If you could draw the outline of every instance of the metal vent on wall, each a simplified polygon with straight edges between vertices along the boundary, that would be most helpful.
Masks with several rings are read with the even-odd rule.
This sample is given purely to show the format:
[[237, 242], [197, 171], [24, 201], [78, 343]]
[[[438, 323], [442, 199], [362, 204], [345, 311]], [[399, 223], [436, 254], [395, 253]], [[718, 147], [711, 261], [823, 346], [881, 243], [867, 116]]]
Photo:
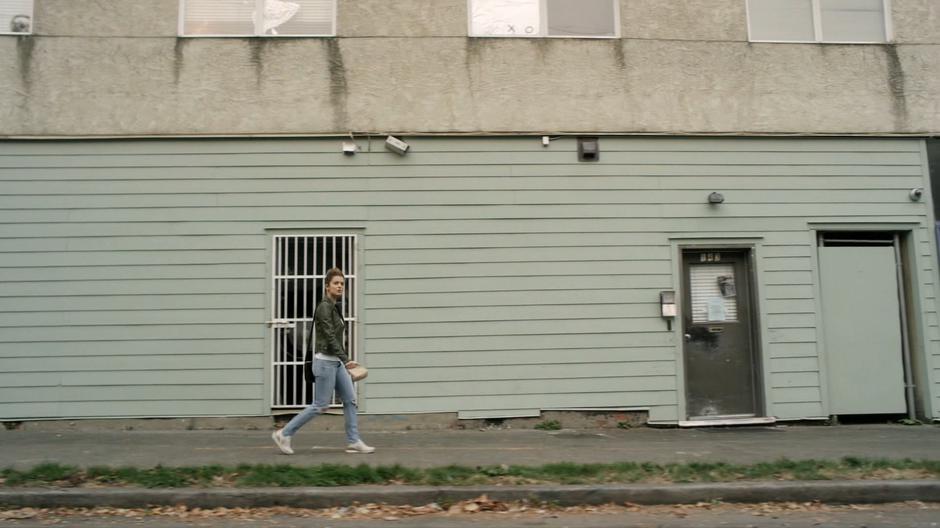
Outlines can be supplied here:
[[895, 233], [890, 231], [834, 231], [830, 232], [823, 232], [818, 235], [818, 245], [827, 247], [850, 246], [893, 246], [895, 239]]

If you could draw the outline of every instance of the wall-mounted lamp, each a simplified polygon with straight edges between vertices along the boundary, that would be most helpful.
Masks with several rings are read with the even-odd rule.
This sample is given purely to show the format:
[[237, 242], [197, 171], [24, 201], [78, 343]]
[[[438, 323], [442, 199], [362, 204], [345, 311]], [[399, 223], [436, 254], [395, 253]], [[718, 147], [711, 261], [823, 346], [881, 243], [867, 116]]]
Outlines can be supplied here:
[[357, 153], [359, 149], [358, 145], [353, 141], [346, 140], [348, 141], [343, 141], [342, 146], [342, 151], [344, 155], [351, 156]]
[[405, 142], [393, 136], [388, 136], [386, 140], [385, 145], [386, 149], [396, 153], [402, 156], [406, 154], [410, 146]]
[[708, 195], [708, 203], [713, 204], [719, 204], [723, 203], [725, 199], [722, 193], [717, 192], [713, 192]]

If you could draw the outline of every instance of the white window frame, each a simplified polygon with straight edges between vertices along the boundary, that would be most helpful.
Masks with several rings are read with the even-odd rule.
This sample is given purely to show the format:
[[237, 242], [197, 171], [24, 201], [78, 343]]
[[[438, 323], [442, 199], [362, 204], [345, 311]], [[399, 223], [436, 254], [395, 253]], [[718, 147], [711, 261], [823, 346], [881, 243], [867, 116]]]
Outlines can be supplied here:
[[611, 36], [575, 35], [548, 35], [548, 19], [547, 0], [539, 0], [539, 21], [542, 31], [538, 34], [502, 35], [476, 35], [472, 33], [473, 0], [467, 0], [467, 20], [468, 36], [472, 38], [546, 38], [573, 39], [617, 39], [621, 38], [621, 25], [620, 0], [610, 0], [614, 7], [614, 23], [615, 35]]
[[882, 13], [884, 18], [885, 32], [885, 41], [846, 41], [824, 40], [822, 39], [821, 7], [820, 0], [812, 0], [812, 8], [815, 40], [767, 40], [754, 38], [751, 27], [750, 0], [745, 0], [748, 35], [749, 42], [770, 43], [787, 43], [791, 44], [798, 43], [837, 44], [882, 44], [889, 43], [894, 41], [894, 33], [892, 21], [892, 0], [882, 0]]
[[0, 35], [8, 35], [15, 36], [32, 35], [35, 30], [35, 0], [30, 0], [29, 5], [29, 10], [30, 26], [28, 32], [13, 32], [9, 30], [9, 25], [6, 25], [0, 28]]
[[[184, 32], [185, 28], [185, 4], [187, 0], [179, 0], [178, 17], [178, 36], [188, 38], [312, 38], [335, 37], [337, 30], [337, 0], [331, 0], [332, 6], [332, 32], [327, 34], [279, 34], [275, 35], [271, 34], [258, 33], [246, 34], [187, 34]], [[263, 7], [264, 0], [255, 0], [256, 4], [256, 12], [261, 12]], [[253, 24], [257, 28], [258, 24], [258, 20], [253, 20]]]

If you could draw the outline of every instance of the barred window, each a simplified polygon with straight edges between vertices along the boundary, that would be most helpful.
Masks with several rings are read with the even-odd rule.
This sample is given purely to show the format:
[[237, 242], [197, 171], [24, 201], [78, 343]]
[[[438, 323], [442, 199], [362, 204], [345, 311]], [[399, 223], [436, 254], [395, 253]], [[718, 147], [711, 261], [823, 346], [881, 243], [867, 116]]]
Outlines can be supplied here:
[[314, 330], [314, 312], [325, 291], [325, 275], [330, 268], [338, 267], [344, 271], [346, 286], [340, 309], [346, 322], [345, 343], [349, 359], [358, 359], [357, 340], [357, 239], [355, 234], [318, 235], [277, 235], [273, 237], [272, 309], [270, 322], [272, 343], [273, 408], [301, 408], [313, 402], [313, 380], [304, 377], [304, 358]]

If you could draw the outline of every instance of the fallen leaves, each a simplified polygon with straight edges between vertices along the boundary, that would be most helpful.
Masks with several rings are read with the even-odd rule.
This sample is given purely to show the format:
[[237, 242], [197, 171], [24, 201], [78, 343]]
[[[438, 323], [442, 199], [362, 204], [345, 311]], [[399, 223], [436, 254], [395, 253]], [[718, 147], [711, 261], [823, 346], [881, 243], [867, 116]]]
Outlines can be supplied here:
[[54, 522], [58, 519], [71, 517], [100, 518], [115, 517], [141, 519], [152, 517], [174, 518], [181, 520], [219, 519], [246, 520], [269, 519], [275, 517], [312, 517], [347, 520], [375, 520], [398, 521], [414, 517], [433, 515], [448, 517], [457, 516], [492, 515], [514, 517], [533, 517], [550, 518], [565, 515], [621, 515], [628, 513], [655, 515], [668, 515], [684, 519], [693, 514], [706, 511], [714, 512], [729, 511], [748, 512], [755, 516], [772, 518], [797, 513], [835, 513], [851, 511], [866, 511], [885, 508], [918, 509], [940, 509], [940, 504], [913, 501], [888, 505], [830, 505], [817, 502], [797, 502], [742, 504], [731, 504], [717, 501], [688, 504], [647, 506], [633, 503], [574, 506], [564, 507], [548, 503], [504, 502], [482, 495], [475, 498], [444, 506], [434, 503], [418, 506], [369, 503], [321, 509], [282, 507], [256, 508], [188, 508], [184, 506], [166, 506], [147, 508], [32, 508], [0, 509], [0, 521], [33, 519]]

